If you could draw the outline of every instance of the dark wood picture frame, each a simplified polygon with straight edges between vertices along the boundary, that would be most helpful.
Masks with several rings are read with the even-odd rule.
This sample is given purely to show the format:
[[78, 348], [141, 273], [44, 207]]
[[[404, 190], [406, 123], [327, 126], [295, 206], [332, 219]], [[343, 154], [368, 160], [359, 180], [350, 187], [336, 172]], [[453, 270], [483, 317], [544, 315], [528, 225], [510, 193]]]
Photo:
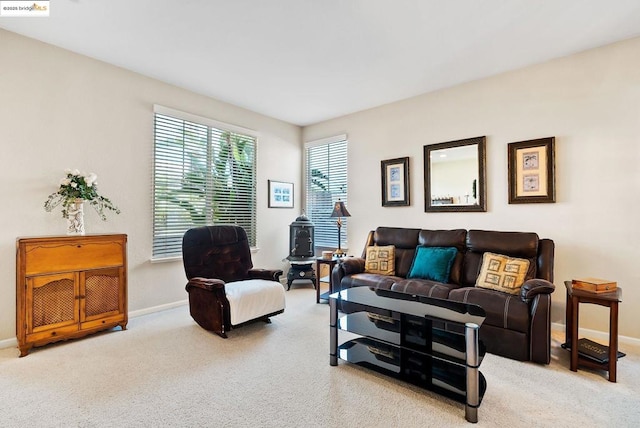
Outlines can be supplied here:
[[381, 161], [382, 207], [406, 206], [410, 205], [409, 157], [398, 158]]
[[268, 180], [268, 208], [294, 208], [294, 187], [293, 183], [270, 180]]
[[508, 144], [508, 180], [509, 204], [528, 203], [555, 203], [555, 137], [544, 138], [511, 143]]
[[[469, 138], [423, 146], [424, 166], [424, 196], [425, 212], [487, 212], [486, 165], [486, 136]], [[476, 161], [474, 168], [477, 168], [477, 181], [471, 183], [474, 203], [457, 203], [452, 199], [441, 204], [433, 200], [432, 190], [436, 187], [436, 183], [432, 183], [432, 172], [433, 166], [431, 160], [432, 152], [436, 152], [444, 150], [463, 148], [464, 147], [470, 147], [474, 150]]]

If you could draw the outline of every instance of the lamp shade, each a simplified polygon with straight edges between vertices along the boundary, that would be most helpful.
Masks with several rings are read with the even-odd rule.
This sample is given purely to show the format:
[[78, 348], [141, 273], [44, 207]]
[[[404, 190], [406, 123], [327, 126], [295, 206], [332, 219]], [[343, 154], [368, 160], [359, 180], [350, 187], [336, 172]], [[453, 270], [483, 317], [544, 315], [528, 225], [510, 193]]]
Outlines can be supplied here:
[[338, 200], [335, 204], [334, 207], [333, 212], [332, 212], [330, 217], [349, 217], [351, 216], [346, 207], [343, 201]]

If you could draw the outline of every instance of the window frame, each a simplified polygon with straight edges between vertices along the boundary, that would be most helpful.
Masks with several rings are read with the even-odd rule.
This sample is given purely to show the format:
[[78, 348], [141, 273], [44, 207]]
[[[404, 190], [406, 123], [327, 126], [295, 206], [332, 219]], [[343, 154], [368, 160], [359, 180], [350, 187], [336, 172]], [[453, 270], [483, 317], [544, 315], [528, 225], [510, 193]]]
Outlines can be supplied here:
[[[180, 249], [182, 236], [186, 230], [175, 233], [179, 236], [169, 238], [170, 242], [163, 248], [162, 244], [157, 244], [160, 236], [157, 220], [159, 198], [156, 189], [158, 184], [156, 180], [158, 156], [157, 121], [159, 115], [166, 116], [172, 119], [188, 122], [189, 125], [194, 124], [207, 127], [206, 154], [201, 160], [206, 166], [204, 182], [198, 183], [204, 186], [205, 197], [206, 215], [205, 224], [212, 224], [212, 192], [213, 174], [211, 168], [213, 155], [213, 151], [217, 148], [216, 143], [213, 139], [215, 134], [223, 134], [227, 132], [252, 139], [253, 143], [252, 149], [251, 178], [248, 187], [249, 191], [248, 196], [251, 201], [247, 206], [251, 207], [249, 221], [251, 228], [247, 233], [251, 247], [256, 249], [257, 241], [257, 157], [259, 133], [250, 129], [185, 112], [159, 105], [154, 105], [153, 112], [153, 143], [152, 166], [152, 249], [151, 262], [158, 262], [168, 261], [181, 259], [182, 255], [176, 248], [175, 241], [180, 240]], [[186, 229], [202, 225], [187, 222]], [[232, 222], [222, 222], [216, 224], [229, 224]]]
[[[304, 160], [303, 164], [304, 180], [305, 213], [314, 224], [314, 231], [316, 252], [329, 249], [336, 249], [338, 246], [338, 230], [336, 224], [337, 219], [330, 217], [334, 204], [340, 199], [348, 206], [348, 152], [349, 144], [347, 134], [341, 134], [331, 137], [309, 141], [304, 144]], [[326, 203], [326, 217], [322, 217], [321, 221], [314, 221], [314, 216], [312, 208], [310, 204], [310, 198], [312, 194], [311, 183], [310, 161], [309, 157], [311, 149], [321, 146], [326, 146], [329, 150], [331, 145], [336, 145], [344, 143], [344, 154], [340, 157], [345, 160], [331, 175], [331, 168], [327, 172], [328, 180], [327, 185], [331, 199], [330, 203]], [[341, 235], [341, 248], [344, 250], [348, 248], [348, 217], [342, 218]], [[344, 176], [342, 180], [339, 178], [332, 183], [331, 178], [332, 175], [339, 175], [341, 172]], [[332, 156], [329, 152], [328, 157]], [[344, 191], [336, 191], [342, 189]]]

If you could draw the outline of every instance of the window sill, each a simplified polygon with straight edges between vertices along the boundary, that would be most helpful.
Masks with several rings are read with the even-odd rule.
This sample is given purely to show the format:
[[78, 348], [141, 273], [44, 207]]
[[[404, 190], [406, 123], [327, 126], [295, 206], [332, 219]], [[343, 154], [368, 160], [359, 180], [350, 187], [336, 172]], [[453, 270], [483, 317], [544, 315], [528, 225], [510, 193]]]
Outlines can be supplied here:
[[[149, 259], [150, 263], [153, 264], [167, 263], [179, 261], [182, 262], [183, 259], [182, 256], [172, 256], [168, 257], [164, 257], [154, 258], [153, 257]], [[260, 251], [260, 247], [251, 247], [250, 250], [252, 254], [254, 254]]]
[[148, 260], [153, 264], [166, 263], [178, 261], [182, 261], [182, 256], [171, 256], [171, 257], [151, 258]]

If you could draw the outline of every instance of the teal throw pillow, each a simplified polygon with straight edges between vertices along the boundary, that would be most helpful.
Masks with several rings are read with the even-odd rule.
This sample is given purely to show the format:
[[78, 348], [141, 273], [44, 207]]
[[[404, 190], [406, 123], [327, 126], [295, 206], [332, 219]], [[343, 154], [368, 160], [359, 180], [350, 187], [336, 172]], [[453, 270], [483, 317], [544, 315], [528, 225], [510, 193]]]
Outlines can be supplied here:
[[448, 282], [452, 265], [456, 256], [458, 250], [454, 247], [436, 247], [418, 246], [407, 278], [415, 278], [426, 279], [444, 283]]

